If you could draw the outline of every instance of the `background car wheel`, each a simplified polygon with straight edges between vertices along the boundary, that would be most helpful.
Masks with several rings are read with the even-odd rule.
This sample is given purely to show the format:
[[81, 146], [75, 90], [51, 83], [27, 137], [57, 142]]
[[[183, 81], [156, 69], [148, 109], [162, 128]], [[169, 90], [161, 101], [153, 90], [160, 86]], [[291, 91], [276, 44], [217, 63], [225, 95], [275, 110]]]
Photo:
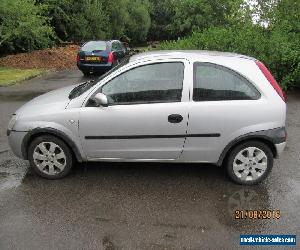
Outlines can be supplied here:
[[63, 177], [67, 175], [70, 171], [73, 163], [73, 159], [71, 151], [67, 145], [61, 140], [53, 136], [46, 136], [40, 136], [33, 140], [29, 147], [28, 156], [30, 164], [39, 175], [48, 179], [58, 179]]
[[90, 76], [90, 72], [82, 72], [84, 76]]
[[237, 146], [230, 152], [228, 158], [227, 157], [226, 169], [229, 176], [233, 181], [239, 184], [251, 185], [256, 184], [260, 182], [266, 178], [270, 172], [273, 166], [273, 154], [270, 148], [265, 144], [261, 142], [257, 141], [248, 141]]

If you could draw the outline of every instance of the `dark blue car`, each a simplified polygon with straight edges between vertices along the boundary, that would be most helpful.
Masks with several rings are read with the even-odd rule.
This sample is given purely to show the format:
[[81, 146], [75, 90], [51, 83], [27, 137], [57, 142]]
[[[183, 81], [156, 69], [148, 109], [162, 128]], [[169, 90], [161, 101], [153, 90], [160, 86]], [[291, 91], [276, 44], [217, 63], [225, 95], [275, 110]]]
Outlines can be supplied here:
[[120, 62], [126, 55], [126, 49], [120, 41], [116, 40], [109, 41], [90, 41], [84, 44], [80, 49], [77, 56], [77, 64], [78, 68], [82, 71], [84, 75], [88, 75], [92, 73], [103, 73], [109, 70]]

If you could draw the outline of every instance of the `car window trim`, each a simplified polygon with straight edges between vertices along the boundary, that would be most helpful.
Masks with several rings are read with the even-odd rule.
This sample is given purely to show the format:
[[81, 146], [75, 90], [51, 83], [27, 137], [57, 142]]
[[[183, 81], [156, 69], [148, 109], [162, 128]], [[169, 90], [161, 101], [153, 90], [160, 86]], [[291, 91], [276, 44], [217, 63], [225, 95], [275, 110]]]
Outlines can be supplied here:
[[[160, 61], [155, 62], [151, 61], [150, 63], [134, 66], [126, 70], [115, 76], [106, 82], [102, 85], [95, 91], [91, 97], [92, 97], [98, 93], [101, 93], [102, 91], [103, 86], [104, 86], [110, 82], [114, 79], [131, 70], [136, 69], [140, 67], [156, 64], [169, 63], [181, 63], [183, 66], [183, 76], [181, 86], [181, 96], [180, 101], [170, 101], [172, 100], [164, 101], [145, 102], [126, 103], [122, 104], [119, 103], [115, 104], [110, 104], [107, 106], [116, 106], [123, 105], [121, 106], [128, 105], [132, 105], [149, 104], [168, 103], [181, 103], [182, 101], [183, 92], [184, 86], [184, 80], [185, 68], [185, 64], [183, 61], [177, 60], [179, 61], [166, 61], [158, 62]], [[85, 104], [88, 105], [88, 102]]]
[[[193, 65], [193, 90], [192, 98], [191, 98], [193, 102], [207, 102], [226, 101], [253, 101], [258, 100], [261, 98], [261, 94], [260, 92], [252, 82], [244, 76], [238, 72], [228, 67], [214, 63], [208, 62], [194, 62]], [[208, 65], [212, 67], [226, 71], [233, 75], [237, 77], [244, 82], [252, 89], [256, 92], [256, 96], [255, 99], [235, 99], [229, 100], [231, 99], [217, 100], [195, 100], [194, 97], [194, 91], [196, 83], [196, 67], [200, 65]]]

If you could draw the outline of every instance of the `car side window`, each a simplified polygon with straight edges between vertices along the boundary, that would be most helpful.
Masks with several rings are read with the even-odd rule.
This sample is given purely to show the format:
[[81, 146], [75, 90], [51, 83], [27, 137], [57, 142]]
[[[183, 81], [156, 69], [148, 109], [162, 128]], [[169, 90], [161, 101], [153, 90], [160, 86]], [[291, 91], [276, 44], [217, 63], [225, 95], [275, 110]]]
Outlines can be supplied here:
[[180, 62], [168, 62], [162, 63], [150, 64], [131, 69], [132, 70], [127, 71], [116, 77], [107, 83], [101, 88], [101, 92], [107, 96], [109, 105], [136, 104], [149, 103], [178, 102], [181, 101], [182, 90], [184, 70], [184, 64]]
[[194, 76], [193, 99], [195, 101], [211, 101], [234, 100], [252, 100], [259, 99], [260, 94], [256, 88], [245, 78], [234, 71], [222, 66], [209, 63], [205, 63], [195, 62], [194, 65]]
[[125, 51], [126, 49], [123, 43], [120, 43], [121, 50]]
[[117, 49], [118, 51], [122, 50], [122, 48], [121, 43], [117, 42]]
[[117, 51], [118, 49], [117, 44], [118, 43], [114, 42], [112, 44], [112, 51]]

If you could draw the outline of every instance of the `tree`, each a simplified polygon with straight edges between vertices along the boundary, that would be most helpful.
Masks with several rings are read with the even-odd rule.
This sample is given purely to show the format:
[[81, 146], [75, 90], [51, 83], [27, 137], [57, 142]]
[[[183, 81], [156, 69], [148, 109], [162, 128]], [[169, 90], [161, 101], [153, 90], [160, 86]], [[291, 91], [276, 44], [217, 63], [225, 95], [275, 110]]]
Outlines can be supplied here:
[[107, 13], [109, 20], [109, 25], [108, 23], [111, 38], [113, 39], [117, 39], [123, 35], [124, 35], [125, 31], [125, 26], [128, 21], [129, 18], [127, 10], [127, 0], [115, 0], [113, 1], [104, 1], [103, 3], [105, 12]]
[[108, 16], [104, 9], [103, 5], [101, 0], [83, 0], [79, 1], [73, 0], [39, 0], [44, 4], [48, 6], [46, 15], [51, 17], [51, 24], [60, 40], [65, 41], [77, 41], [79, 42], [91, 39], [105, 39], [108, 34]]
[[128, 2], [127, 8], [129, 18], [125, 24], [125, 34], [133, 40], [133, 41], [138, 42], [145, 41], [151, 24], [151, 21], [149, 13], [149, 4], [147, 1], [143, 0], [132, 0]]
[[[278, 2], [274, 9], [271, 21], [270, 22], [270, 29], [272, 33], [271, 40], [273, 42], [272, 51], [273, 55], [277, 58], [277, 63], [273, 65], [276, 67], [277, 72], [282, 79], [283, 84], [287, 86], [292, 86], [296, 85], [300, 86], [300, 1], [294, 0], [278, 0]], [[276, 54], [274, 54], [274, 50], [277, 48]]]
[[169, 28], [173, 20], [173, 16], [175, 15], [174, 6], [174, 1], [172, 0], [151, 0], [150, 4], [150, 8], [151, 26], [149, 31], [148, 38], [151, 40], [167, 40], [172, 38], [171, 32]]
[[109, 18], [109, 28], [112, 39], [118, 39], [124, 35], [128, 36], [133, 42], [145, 41], [150, 27], [151, 21], [149, 11], [149, 4], [148, 0], [116, 0], [112, 1], [105, 1], [103, 2], [105, 10]]
[[42, 14], [46, 7], [46, 5], [36, 4], [35, 0], [0, 0], [0, 52], [5, 52], [24, 51], [47, 47], [52, 44], [52, 40], [55, 36], [53, 30], [49, 24], [49, 19], [43, 16]]
[[41, 4], [47, 5], [47, 9], [45, 9], [44, 16], [52, 17], [50, 19], [50, 23], [54, 30], [57, 36], [60, 40], [67, 41], [68, 39], [68, 33], [67, 28], [69, 23], [71, 22], [70, 17], [71, 10], [72, 6], [72, 2], [69, 0], [38, 0]]
[[[264, 62], [283, 88], [286, 89], [300, 84], [300, 2], [293, 0], [280, 0], [276, 2], [270, 0], [267, 6], [265, 1], [262, 6], [258, 0], [254, 6], [244, 3], [237, 8], [227, 16], [228, 24], [225, 26], [214, 26], [204, 30], [195, 32], [190, 36], [179, 41], [165, 42], [159, 46], [163, 49], [196, 49], [215, 50], [232, 52], [236, 52], [254, 57]], [[260, 13], [257, 19], [253, 19], [255, 13]]]
[[100, 0], [83, 0], [81, 1], [73, 0], [72, 5], [72, 11], [70, 17], [70, 21], [68, 25], [67, 29], [69, 40], [75, 41], [90, 40], [94, 39], [103, 40], [107, 38], [108, 24], [108, 17], [103, 8], [102, 1]]
[[224, 26], [227, 22], [225, 16], [230, 12], [231, 0], [187, 0], [181, 1], [173, 0], [172, 6], [174, 7], [174, 14], [172, 18], [172, 22], [166, 26], [170, 32], [173, 37], [181, 37], [186, 36], [190, 34], [194, 31], [200, 31], [213, 26]]

